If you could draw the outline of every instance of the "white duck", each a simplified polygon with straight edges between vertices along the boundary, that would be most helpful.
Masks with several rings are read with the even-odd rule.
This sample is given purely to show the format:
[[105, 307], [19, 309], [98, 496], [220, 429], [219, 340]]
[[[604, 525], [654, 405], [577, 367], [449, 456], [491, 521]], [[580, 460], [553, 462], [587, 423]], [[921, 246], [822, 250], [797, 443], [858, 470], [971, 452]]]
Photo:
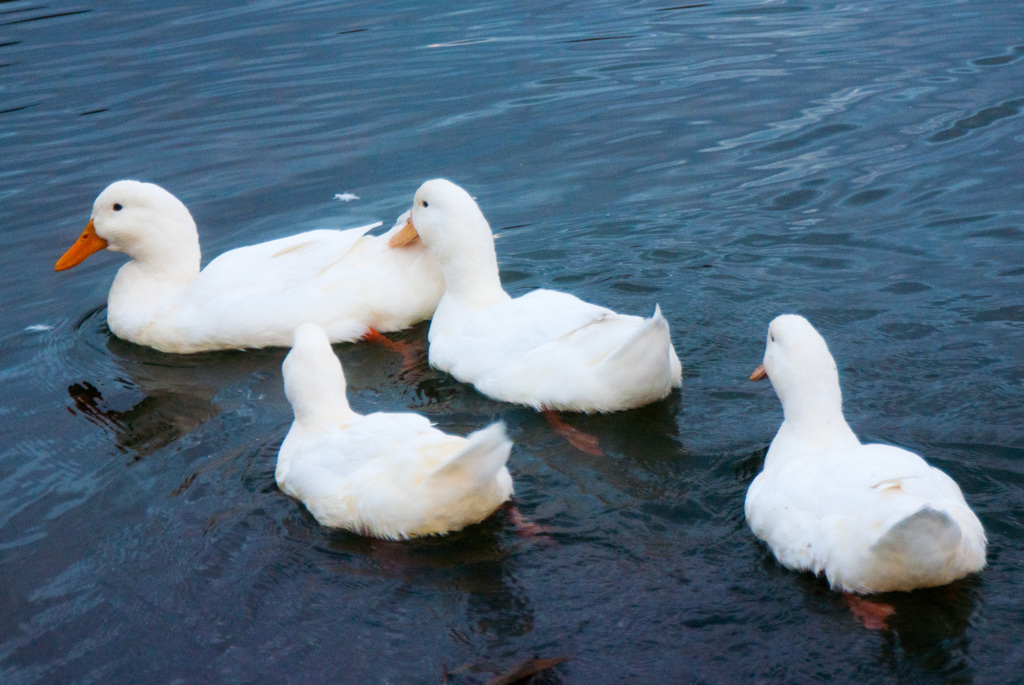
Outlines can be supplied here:
[[681, 366], [670, 339], [669, 325], [656, 306], [652, 319], [622, 315], [561, 292], [540, 289], [514, 299], [502, 290], [491, 228], [474, 200], [461, 187], [439, 178], [423, 184], [416, 193], [409, 223], [390, 243], [396, 247], [419, 236], [440, 261], [447, 287], [434, 315], [429, 332], [429, 364], [475, 386], [482, 393], [496, 399], [546, 409], [592, 412], [609, 412], [633, 408], [662, 399], [681, 383]]
[[279, 451], [275, 476], [281, 491], [300, 500], [321, 524], [387, 540], [450, 532], [485, 519], [512, 496], [514, 486], [506, 466], [512, 445], [499, 422], [465, 437], [450, 436], [433, 427], [427, 418], [413, 413], [356, 414], [348, 405], [344, 373], [323, 329], [313, 324], [304, 324], [295, 330], [293, 347], [283, 362], [284, 388], [296, 418]]
[[762, 473], [755, 478], [746, 494], [745, 515], [754, 534], [767, 543], [782, 566], [799, 571], [824, 572], [833, 589], [860, 594], [910, 590], [946, 584], [985, 567], [986, 536], [979, 520], [966, 503], [958, 485], [942, 471], [928, 465], [920, 456], [900, 448], [881, 444], [861, 444], [844, 419], [837, 367], [825, 342], [807, 320], [797, 315], [782, 315], [770, 323], [764, 362], [751, 376], [752, 381], [768, 376], [782, 403], [785, 418], [766, 455]]
[[309, 320], [324, 326], [332, 342], [356, 340], [372, 329], [381, 332], [398, 330], [430, 317], [445, 288], [439, 264], [421, 244], [395, 250], [387, 242], [402, 226], [380, 237], [364, 235], [377, 224], [346, 230], [315, 230], [223, 253], [200, 272], [200, 250], [196, 225], [185, 205], [159, 185], [120, 180], [107, 187], [96, 199], [91, 219], [81, 237], [57, 262], [55, 271], [71, 268], [101, 249], [125, 253], [131, 260], [119, 269], [108, 295], [108, 327], [118, 337], [167, 352], [188, 353], [208, 350], [289, 345], [295, 327]]

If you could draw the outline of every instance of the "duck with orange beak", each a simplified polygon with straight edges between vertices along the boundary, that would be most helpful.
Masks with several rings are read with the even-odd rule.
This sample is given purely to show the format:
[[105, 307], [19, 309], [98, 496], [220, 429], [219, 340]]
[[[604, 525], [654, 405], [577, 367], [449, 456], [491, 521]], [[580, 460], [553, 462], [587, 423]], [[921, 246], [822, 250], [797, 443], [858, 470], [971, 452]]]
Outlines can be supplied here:
[[837, 366], [822, 336], [800, 315], [778, 316], [769, 326], [764, 361], [749, 378], [753, 380], [769, 378], [783, 406], [784, 421], [770, 445], [762, 472], [750, 483], [745, 502], [746, 520], [756, 536], [766, 542], [781, 565], [793, 570], [824, 573], [833, 589], [861, 595], [944, 585], [985, 567], [986, 536], [980, 521], [968, 505], [957, 483], [942, 471], [927, 464], [919, 455], [894, 446], [861, 443], [844, 418]]
[[229, 251], [200, 270], [201, 257], [197, 227], [185, 204], [158, 185], [127, 180], [112, 183], [95, 201], [91, 218], [81, 236], [54, 266], [57, 271], [69, 270], [100, 250], [123, 252], [130, 260], [119, 269], [108, 295], [108, 326], [115, 335], [131, 342], [174, 353], [291, 345], [293, 330], [303, 322], [314, 322], [323, 328], [332, 342], [352, 341], [374, 332], [398, 331], [430, 317], [445, 288], [439, 262], [418, 242], [396, 248], [387, 244], [402, 224], [381, 236], [366, 235], [380, 223], [347, 230], [316, 230]]
[[655, 304], [652, 318], [619, 314], [566, 293], [541, 288], [513, 299], [502, 288], [492, 232], [478, 205], [464, 189], [442, 178], [425, 182], [416, 193], [409, 223], [391, 239], [391, 246], [414, 245], [417, 237], [440, 260], [447, 288], [432, 319], [429, 335], [429, 363], [493, 398], [546, 410], [609, 412], [634, 408], [666, 398], [681, 382], [681, 365], [672, 344], [668, 323]]

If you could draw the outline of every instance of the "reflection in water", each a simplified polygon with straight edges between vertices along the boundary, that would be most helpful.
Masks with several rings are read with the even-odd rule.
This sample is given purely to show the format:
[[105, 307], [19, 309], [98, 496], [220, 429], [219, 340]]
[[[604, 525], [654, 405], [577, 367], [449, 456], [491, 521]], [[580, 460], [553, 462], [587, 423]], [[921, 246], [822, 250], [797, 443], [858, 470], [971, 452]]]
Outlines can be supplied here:
[[[96, 370], [97, 376], [76, 381], [66, 387], [73, 404], [70, 411], [113, 433], [119, 450], [131, 454], [134, 462], [172, 443], [222, 412], [213, 402], [213, 398], [232, 382], [236, 383], [245, 378], [249, 368], [237, 369], [235, 364], [219, 369], [203, 364], [211, 360], [196, 356], [168, 355], [120, 340], [111, 334], [105, 324], [105, 307], [89, 313], [74, 326], [72, 336], [62, 353], [64, 364], [72, 373]], [[107, 391], [107, 399], [98, 386], [104, 382], [100, 378], [115, 381], [117, 390]], [[129, 404], [119, 409], [118, 404]]]
[[968, 663], [969, 642], [964, 637], [975, 609], [978, 577], [972, 576], [942, 587], [874, 595], [867, 597], [871, 601], [892, 607], [894, 612], [884, 620], [884, 627], [880, 629], [867, 628], [846, 601], [844, 594], [831, 590], [825, 577], [805, 573], [795, 574], [779, 565], [765, 548], [761, 563], [782, 581], [789, 576], [800, 590], [805, 611], [812, 615], [834, 615], [835, 621], [855, 630], [878, 635], [878, 660], [895, 673], [915, 671], [919, 669], [949, 677], [958, 676], [957, 682], [970, 682], [970, 677], [963, 676]]
[[892, 605], [896, 611], [887, 621], [891, 633], [883, 648], [883, 658], [892, 662], [897, 646], [914, 662], [927, 671], [939, 672], [949, 676], [956, 674], [962, 678], [967, 665], [970, 643], [964, 636], [975, 608], [975, 597], [978, 577], [970, 577], [947, 586], [915, 591], [911, 593], [892, 593], [878, 598]]
[[[312, 541], [319, 550], [335, 560], [357, 555], [363, 560], [372, 560], [375, 572], [411, 583], [422, 583], [472, 592], [490, 592], [498, 586], [494, 582], [499, 575], [502, 565], [509, 560], [512, 552], [505, 544], [503, 534], [510, 524], [504, 507], [482, 522], [447, 535], [416, 538], [405, 541], [389, 541], [323, 528], [299, 502], [278, 494], [300, 509], [304, 526], [292, 531]], [[315, 530], [302, 531], [307, 525]]]
[[[507, 421], [512, 414], [518, 429], [515, 439], [523, 448], [538, 451], [549, 465], [579, 481], [582, 488], [592, 487], [596, 476], [603, 483], [636, 502], [657, 500], [673, 487], [671, 476], [690, 455], [680, 438], [677, 413], [681, 403], [680, 393], [676, 391], [662, 401], [633, 410], [605, 415], [592, 415], [560, 413], [557, 420], [587, 438], [583, 445], [579, 439], [566, 439], [563, 430], [544, 415], [529, 409], [515, 409], [504, 412]], [[600, 451], [589, 449], [591, 441], [598, 443]]]
[[[277, 492], [299, 515], [286, 518], [288, 533], [320, 555], [319, 563], [341, 582], [349, 585], [354, 577], [387, 579], [401, 583], [399, 594], [409, 600], [443, 596], [457, 615], [457, 624], [464, 627], [450, 629], [447, 638], [460, 647], [461, 663], [448, 662], [454, 676], [457, 671], [496, 674], [508, 669], [514, 655], [507, 647], [514, 639], [528, 635], [535, 628], [535, 611], [527, 590], [516, 578], [518, 540], [512, 535], [516, 522], [511, 506], [505, 506], [485, 521], [445, 536], [418, 538], [402, 542], [381, 540], [323, 528], [300, 504]], [[379, 598], [356, 596], [351, 597], [351, 602], [380, 602]], [[438, 662], [436, 672], [441, 673], [443, 666]]]
[[68, 386], [68, 393], [74, 402], [73, 413], [79, 413], [97, 425], [111, 430], [115, 433], [118, 446], [124, 451], [131, 453], [133, 461], [141, 459], [188, 433], [197, 426], [217, 416], [220, 412], [209, 400], [182, 393], [167, 392], [148, 396], [127, 410], [122, 411], [106, 408], [101, 392], [87, 380]]

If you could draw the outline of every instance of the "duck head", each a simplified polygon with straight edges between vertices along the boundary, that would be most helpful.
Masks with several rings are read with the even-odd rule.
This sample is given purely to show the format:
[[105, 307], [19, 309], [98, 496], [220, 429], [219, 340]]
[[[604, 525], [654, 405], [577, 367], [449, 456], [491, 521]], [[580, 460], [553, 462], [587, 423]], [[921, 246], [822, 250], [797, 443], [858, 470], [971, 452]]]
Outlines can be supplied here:
[[773, 320], [769, 326], [763, 363], [750, 375], [750, 380], [769, 379], [782, 404], [786, 418], [796, 420], [837, 411], [841, 414], [842, 400], [837, 367], [824, 339], [806, 319], [798, 315], [781, 315]]
[[293, 336], [293, 345], [282, 365], [285, 394], [292, 407], [297, 422], [307, 424], [320, 418], [329, 420], [354, 415], [346, 398], [347, 385], [340, 361], [333, 351], [327, 335], [320, 326], [306, 322], [295, 329]]
[[392, 247], [404, 245], [419, 237], [427, 248], [436, 256], [442, 266], [448, 291], [475, 300], [489, 300], [501, 293], [497, 262], [491, 229], [475, 200], [464, 189], [446, 179], [435, 179], [426, 182], [417, 190], [407, 225], [389, 241]]
[[96, 199], [91, 218], [80, 238], [56, 263], [55, 270], [60, 271], [74, 267], [96, 252], [103, 249], [124, 253], [139, 264], [158, 271], [184, 272], [193, 275], [199, 271], [200, 253], [196, 225], [184, 203], [158, 185], [123, 179], [108, 186]]

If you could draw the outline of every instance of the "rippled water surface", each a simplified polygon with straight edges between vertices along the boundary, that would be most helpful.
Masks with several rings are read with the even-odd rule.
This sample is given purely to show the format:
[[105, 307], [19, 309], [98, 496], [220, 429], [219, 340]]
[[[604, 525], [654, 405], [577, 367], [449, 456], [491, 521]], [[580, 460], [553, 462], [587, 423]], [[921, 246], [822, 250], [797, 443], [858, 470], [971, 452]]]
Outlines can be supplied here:
[[[532, 656], [572, 658], [544, 674], [548, 682], [1012, 682], [1024, 672], [1024, 58], [1024, 16], [1018, 0], [809, 3], [790, 1], [473, 3], [199, 2], [41, 3], [0, 1], [0, 188], [4, 244], [0, 254], [0, 680], [5, 683], [250, 682], [439, 683], [482, 683]], [[98, 191], [119, 177], [156, 181], [183, 199], [197, 219], [207, 260], [227, 249], [309, 228], [394, 220], [423, 179], [447, 176], [474, 193], [495, 230], [503, 280], [511, 294], [552, 286], [625, 312], [647, 315], [660, 302], [684, 365], [684, 388], [656, 406], [609, 416], [566, 416], [567, 422], [598, 437], [606, 457], [576, 451], [532, 411], [488, 400], [422, 363], [411, 369], [379, 345], [338, 345], [357, 411], [412, 409], [459, 434], [503, 418], [516, 444], [511, 461], [518, 512], [542, 531], [525, 536], [508, 509], [455, 536], [387, 544], [323, 529], [273, 482], [276, 453], [292, 419], [279, 376], [284, 350], [169, 356], [114, 339], [105, 326], [105, 295], [121, 257], [104, 252], [65, 274], [51, 266], [82, 230]], [[745, 380], [762, 356], [766, 323], [782, 312], [801, 312], [823, 332], [839, 363], [849, 421], [862, 438], [898, 443], [921, 453], [956, 478], [990, 534], [989, 569], [947, 588], [887, 596], [898, 611], [882, 632], [865, 629], [823, 581], [783, 570], [745, 526], [741, 503], [782, 415], [772, 388]], [[423, 349], [425, 324], [398, 336]]]

